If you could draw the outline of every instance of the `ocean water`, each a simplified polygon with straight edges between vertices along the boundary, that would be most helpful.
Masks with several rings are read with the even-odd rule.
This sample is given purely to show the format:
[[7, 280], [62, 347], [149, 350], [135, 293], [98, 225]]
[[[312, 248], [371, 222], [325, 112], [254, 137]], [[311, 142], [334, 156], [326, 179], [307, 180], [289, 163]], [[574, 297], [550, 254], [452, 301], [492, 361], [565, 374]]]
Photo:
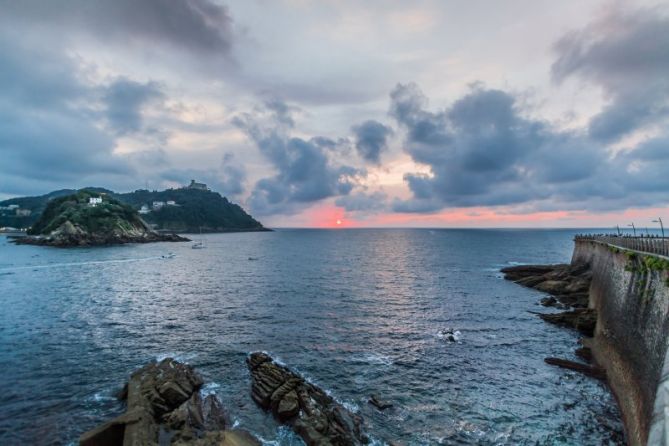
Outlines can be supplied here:
[[[50, 445], [76, 443], [79, 434], [124, 411], [114, 395], [132, 371], [151, 360], [171, 356], [195, 365], [209, 383], [204, 390], [218, 395], [237, 426], [252, 431], [268, 445], [300, 445], [300, 440], [252, 403], [245, 357], [250, 351], [265, 350], [322, 387], [341, 402], [364, 417], [367, 432], [379, 445], [389, 441], [407, 445], [582, 445], [620, 444], [622, 428], [614, 399], [600, 382], [543, 363], [544, 356], [574, 357], [578, 334], [547, 324], [528, 312], [547, 310], [537, 304], [542, 294], [503, 280], [498, 268], [511, 264], [565, 262], [570, 260], [574, 230], [490, 230], [364, 229], [358, 230], [280, 230], [275, 232], [206, 235], [207, 249], [193, 251], [188, 243], [163, 243], [102, 248], [60, 249], [13, 245], [0, 237], [0, 365], [0, 445]], [[366, 402], [372, 393], [395, 405], [382, 413]], [[461, 331], [461, 340], [452, 344], [438, 334], [447, 327]]]

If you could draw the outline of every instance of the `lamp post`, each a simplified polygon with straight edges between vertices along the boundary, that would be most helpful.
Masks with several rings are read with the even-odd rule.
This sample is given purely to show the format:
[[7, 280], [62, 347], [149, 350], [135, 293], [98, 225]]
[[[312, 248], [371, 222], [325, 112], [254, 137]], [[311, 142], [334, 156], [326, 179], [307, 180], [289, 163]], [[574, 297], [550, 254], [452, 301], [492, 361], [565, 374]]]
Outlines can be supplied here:
[[636, 236], [636, 231], [634, 223], [629, 224], [628, 226], [632, 227], [633, 231], [633, 234], [635, 238]]
[[663, 223], [661, 217], [660, 218], [659, 216], [657, 220], [653, 220], [652, 222], [659, 223], [661, 228], [662, 238], [666, 237], [665, 236], [664, 232]]
[[621, 231], [619, 225], [616, 225], [617, 235], [619, 236], [621, 235]]

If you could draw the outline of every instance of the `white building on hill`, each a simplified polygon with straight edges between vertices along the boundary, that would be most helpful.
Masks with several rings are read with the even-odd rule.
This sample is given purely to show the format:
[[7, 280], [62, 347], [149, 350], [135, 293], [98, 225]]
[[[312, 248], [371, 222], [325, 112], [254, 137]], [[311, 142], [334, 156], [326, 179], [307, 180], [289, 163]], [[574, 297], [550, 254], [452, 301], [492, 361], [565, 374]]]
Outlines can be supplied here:
[[100, 197], [89, 197], [89, 205], [94, 207], [102, 203], [102, 198]]

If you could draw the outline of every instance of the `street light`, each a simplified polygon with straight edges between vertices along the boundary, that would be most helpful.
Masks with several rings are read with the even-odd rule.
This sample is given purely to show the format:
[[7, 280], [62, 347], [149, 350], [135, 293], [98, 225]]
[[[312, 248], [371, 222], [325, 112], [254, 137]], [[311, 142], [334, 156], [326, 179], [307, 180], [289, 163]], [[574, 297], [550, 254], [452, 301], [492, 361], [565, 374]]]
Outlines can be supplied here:
[[627, 226], [632, 227], [633, 231], [633, 234], [636, 238], [636, 231], [634, 223], [632, 223]]
[[664, 232], [663, 223], [661, 217], [658, 217], [658, 220], [654, 220], [651, 222], [659, 223], [661, 227], [662, 238], [666, 237], [665, 236]]

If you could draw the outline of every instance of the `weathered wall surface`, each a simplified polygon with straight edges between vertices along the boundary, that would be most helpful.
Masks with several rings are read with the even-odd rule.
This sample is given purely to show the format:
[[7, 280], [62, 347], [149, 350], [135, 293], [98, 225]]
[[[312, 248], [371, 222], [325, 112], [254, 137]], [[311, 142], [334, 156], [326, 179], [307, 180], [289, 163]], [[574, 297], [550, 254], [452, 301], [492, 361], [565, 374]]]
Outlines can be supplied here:
[[669, 336], [669, 291], [667, 271], [661, 257], [617, 248], [607, 244], [595, 241], [577, 240], [571, 262], [589, 262], [593, 275], [590, 291], [590, 306], [598, 310], [598, 318], [594, 339], [589, 342], [597, 362], [606, 368], [609, 383], [619, 402], [626, 426], [629, 443], [633, 445], [658, 444], [667, 444], [665, 439], [669, 439], [669, 432], [666, 432], [669, 408], [669, 384], [661, 384], [665, 380], [669, 383], [669, 365], [665, 360]]

